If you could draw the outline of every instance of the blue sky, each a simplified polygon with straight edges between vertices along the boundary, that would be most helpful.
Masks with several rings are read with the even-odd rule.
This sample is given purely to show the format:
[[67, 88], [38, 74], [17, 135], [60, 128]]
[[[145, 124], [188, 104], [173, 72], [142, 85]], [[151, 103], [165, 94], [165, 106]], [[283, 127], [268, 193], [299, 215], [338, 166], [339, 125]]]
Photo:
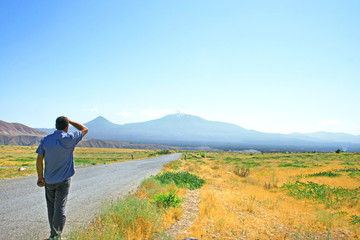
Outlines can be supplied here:
[[117, 124], [150, 120], [178, 111], [194, 114], [212, 120], [234, 123], [243, 127], [260, 131], [281, 133], [327, 131], [360, 134], [360, 44], [360, 1], [202, 1], [198, 0], [164, 1], [138, 1], [134, 0], [98, 1], [40, 1], [0, 0], [0, 120], [22, 123], [32, 127], [53, 127], [56, 116], [65, 115], [76, 121], [84, 123], [100, 115]]

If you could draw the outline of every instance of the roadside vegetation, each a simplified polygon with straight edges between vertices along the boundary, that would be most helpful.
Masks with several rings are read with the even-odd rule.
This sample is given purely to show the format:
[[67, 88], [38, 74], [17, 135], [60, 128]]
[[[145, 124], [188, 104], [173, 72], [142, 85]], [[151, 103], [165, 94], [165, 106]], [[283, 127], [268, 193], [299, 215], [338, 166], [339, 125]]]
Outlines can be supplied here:
[[[74, 154], [75, 166], [88, 165], [106, 164], [110, 163], [128, 161], [142, 159], [151, 157], [155, 157], [161, 154], [168, 154], [172, 152], [166, 153], [154, 150], [130, 149], [97, 148], [84, 148], [76, 147]], [[37, 155], [35, 152], [37, 148], [36, 146], [14, 146], [2, 145], [0, 148], [0, 179], [4, 179], [24, 176], [36, 174], [36, 161]], [[21, 166], [25, 170], [18, 171]]]
[[173, 172], [165, 171], [161, 174], [144, 180], [138, 189], [126, 196], [120, 196], [118, 200], [112, 202], [89, 224], [82, 229], [71, 232], [66, 239], [78, 240], [117, 239], [171, 239], [171, 237], [166, 231], [167, 228], [182, 216], [183, 212], [182, 203], [187, 190], [194, 190], [203, 186], [205, 181], [192, 174], [185, 172]]

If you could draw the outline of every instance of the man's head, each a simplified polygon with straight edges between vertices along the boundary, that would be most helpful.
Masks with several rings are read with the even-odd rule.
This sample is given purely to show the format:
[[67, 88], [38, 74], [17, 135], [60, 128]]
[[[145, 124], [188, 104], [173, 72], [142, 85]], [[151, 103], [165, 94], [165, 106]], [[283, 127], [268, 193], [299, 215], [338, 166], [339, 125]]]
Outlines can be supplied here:
[[59, 130], [63, 130], [67, 132], [68, 126], [69, 126], [69, 122], [68, 118], [64, 116], [61, 116], [57, 118], [56, 121], [56, 129]]

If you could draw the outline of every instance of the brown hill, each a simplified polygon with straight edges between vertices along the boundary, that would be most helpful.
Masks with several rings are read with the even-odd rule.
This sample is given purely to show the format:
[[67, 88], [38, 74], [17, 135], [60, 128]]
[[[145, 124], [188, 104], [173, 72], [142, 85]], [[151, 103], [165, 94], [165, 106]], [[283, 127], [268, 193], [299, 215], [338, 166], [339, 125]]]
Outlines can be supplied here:
[[0, 134], [7, 135], [33, 135], [42, 136], [46, 135], [46, 133], [38, 130], [19, 123], [10, 123], [0, 120]]
[[[169, 146], [153, 144], [137, 144], [122, 142], [113, 141], [99, 140], [88, 139], [84, 139], [76, 146], [81, 147], [107, 148], [114, 148], [137, 149], [172, 149], [174, 150], [179, 148], [173, 147]], [[42, 136], [20, 135], [8, 135], [0, 134], [0, 145], [10, 145], [31, 146], [35, 146], [39, 145]]]

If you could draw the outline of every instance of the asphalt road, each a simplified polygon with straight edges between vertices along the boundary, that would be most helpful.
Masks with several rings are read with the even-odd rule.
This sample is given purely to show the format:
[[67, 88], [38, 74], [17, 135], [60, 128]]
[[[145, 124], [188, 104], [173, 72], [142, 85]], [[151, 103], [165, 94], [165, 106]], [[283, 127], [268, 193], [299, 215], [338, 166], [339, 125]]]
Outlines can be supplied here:
[[[66, 208], [67, 221], [65, 226], [64, 233], [70, 231], [73, 227], [77, 227], [85, 224], [103, 207], [103, 203], [112, 199], [116, 199], [122, 194], [126, 194], [130, 191], [137, 188], [141, 181], [150, 176], [159, 173], [163, 165], [181, 157], [180, 153], [176, 154], [141, 160], [110, 164], [85, 167], [77, 169], [75, 174], [72, 179], [69, 196]], [[0, 239], [8, 240], [15, 239], [46, 239], [49, 235], [49, 228], [47, 220], [47, 214], [44, 189], [36, 186], [37, 176], [33, 176], [4, 180], [0, 180]]]

